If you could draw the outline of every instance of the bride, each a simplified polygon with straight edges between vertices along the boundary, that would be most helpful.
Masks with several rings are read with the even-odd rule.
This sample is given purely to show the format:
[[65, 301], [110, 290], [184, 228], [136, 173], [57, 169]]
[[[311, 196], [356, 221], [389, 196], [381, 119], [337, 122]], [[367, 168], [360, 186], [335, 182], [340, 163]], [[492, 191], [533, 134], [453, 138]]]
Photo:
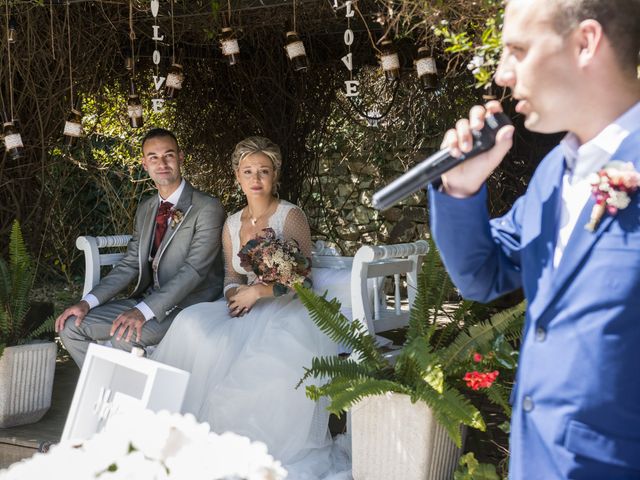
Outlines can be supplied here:
[[207, 421], [215, 432], [231, 431], [265, 443], [273, 456], [282, 462], [289, 471], [288, 479], [314, 479], [325, 476], [331, 468], [331, 438], [328, 431], [328, 414], [322, 404], [317, 404], [306, 397], [304, 387], [294, 388], [313, 357], [336, 354], [337, 346], [315, 326], [301, 302], [291, 292], [274, 298], [273, 285], [258, 283], [254, 274], [241, 268], [238, 253], [244, 244], [270, 226], [279, 238], [296, 240], [305, 256], [311, 257], [310, 230], [304, 213], [297, 206], [277, 198], [275, 194], [281, 166], [280, 148], [265, 137], [250, 137], [238, 143], [232, 155], [232, 166], [247, 201], [246, 207], [227, 218], [223, 231], [223, 247], [225, 259], [224, 298], [215, 302], [193, 305], [180, 313], [153, 355], [153, 359], [189, 371], [191, 376], [182, 411], [192, 413], [201, 421]]

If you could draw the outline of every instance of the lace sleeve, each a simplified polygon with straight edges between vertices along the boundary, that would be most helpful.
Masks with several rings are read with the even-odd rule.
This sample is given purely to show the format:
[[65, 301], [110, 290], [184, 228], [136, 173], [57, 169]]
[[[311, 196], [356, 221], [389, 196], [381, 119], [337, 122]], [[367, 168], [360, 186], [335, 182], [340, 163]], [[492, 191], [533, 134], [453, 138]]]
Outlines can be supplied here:
[[286, 239], [295, 239], [298, 243], [303, 254], [307, 257], [311, 258], [312, 246], [310, 232], [310, 228], [305, 214], [300, 208], [296, 207], [290, 209], [285, 220], [283, 230], [283, 237]]
[[246, 276], [239, 273], [233, 268], [233, 244], [230, 233], [228, 220], [224, 225], [222, 237], [224, 257], [225, 272], [224, 279], [224, 288], [223, 293], [225, 294], [230, 289], [247, 283], [247, 279]]

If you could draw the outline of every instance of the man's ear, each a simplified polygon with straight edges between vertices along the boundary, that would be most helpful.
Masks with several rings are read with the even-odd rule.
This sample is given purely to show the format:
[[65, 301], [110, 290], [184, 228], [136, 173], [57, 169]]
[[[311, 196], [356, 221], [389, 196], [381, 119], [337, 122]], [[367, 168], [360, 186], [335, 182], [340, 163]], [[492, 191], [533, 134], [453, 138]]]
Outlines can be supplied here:
[[143, 155], [141, 158], [141, 163], [145, 171], [148, 171], [148, 168], [145, 157]]
[[587, 67], [592, 63], [594, 58], [602, 47], [603, 31], [602, 25], [597, 21], [592, 19], [588, 19], [581, 22], [580, 23], [577, 30], [579, 51], [578, 54], [578, 63], [580, 67]]

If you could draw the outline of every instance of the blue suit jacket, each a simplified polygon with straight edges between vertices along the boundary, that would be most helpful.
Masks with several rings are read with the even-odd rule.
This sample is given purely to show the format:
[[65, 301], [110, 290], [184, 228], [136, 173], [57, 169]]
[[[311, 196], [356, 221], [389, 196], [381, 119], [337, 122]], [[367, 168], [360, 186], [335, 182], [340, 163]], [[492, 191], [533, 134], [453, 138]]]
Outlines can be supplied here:
[[[451, 277], [465, 297], [485, 302], [520, 287], [524, 290], [528, 305], [517, 379], [512, 398], [514, 405], [511, 432], [510, 479], [640, 479], [640, 191], [633, 195], [630, 205], [613, 217], [606, 213], [594, 233], [582, 228], [588, 221], [594, 201], [590, 198], [579, 219], [557, 268], [552, 267], [565, 162], [558, 146], [540, 164], [526, 192], [505, 216], [492, 220], [488, 219], [485, 188], [472, 198], [458, 200], [430, 189], [432, 232]], [[640, 131], [635, 131], [626, 139], [611, 159], [632, 162], [640, 172]]]

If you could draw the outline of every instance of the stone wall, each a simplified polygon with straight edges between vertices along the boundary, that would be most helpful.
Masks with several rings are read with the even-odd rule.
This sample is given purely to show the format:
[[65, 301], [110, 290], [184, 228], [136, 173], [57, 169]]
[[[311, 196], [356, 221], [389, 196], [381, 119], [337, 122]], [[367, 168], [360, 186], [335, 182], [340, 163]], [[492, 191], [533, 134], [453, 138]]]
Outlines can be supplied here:
[[[361, 161], [343, 158], [341, 154], [335, 153], [321, 160], [317, 177], [306, 187], [304, 209], [308, 216], [314, 240], [322, 240], [335, 245], [344, 255], [353, 255], [362, 244], [388, 244], [408, 242], [427, 237], [428, 231], [428, 217], [425, 190], [412, 195], [401, 203], [383, 212], [376, 211], [371, 205], [371, 197], [375, 192], [406, 171], [406, 168], [399, 159], [403, 154], [388, 154], [378, 165], [368, 164]], [[404, 155], [414, 157], [410, 152]]]

